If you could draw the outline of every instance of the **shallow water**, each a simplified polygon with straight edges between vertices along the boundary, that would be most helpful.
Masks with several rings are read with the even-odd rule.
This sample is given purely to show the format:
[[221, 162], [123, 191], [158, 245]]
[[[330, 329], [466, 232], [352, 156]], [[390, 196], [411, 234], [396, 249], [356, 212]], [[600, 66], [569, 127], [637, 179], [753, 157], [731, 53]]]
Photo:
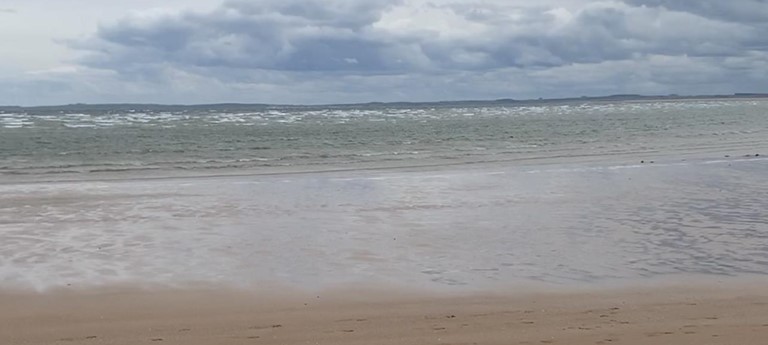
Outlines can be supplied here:
[[5, 287], [95, 286], [112, 283], [146, 283], [180, 285], [196, 282], [238, 285], [256, 285], [276, 282], [314, 289], [349, 283], [390, 283], [424, 288], [445, 289], [500, 288], [533, 282], [569, 286], [640, 280], [655, 277], [695, 274], [725, 276], [768, 275], [768, 183], [768, 160], [762, 158], [692, 159], [680, 157], [650, 164], [556, 164], [520, 166], [496, 164], [411, 171], [361, 171], [255, 176], [0, 184], [0, 283]]
[[766, 149], [768, 100], [692, 100], [691, 101], [548, 104], [525, 106], [461, 107], [363, 105], [354, 107], [297, 108], [283, 107], [206, 111], [179, 108], [175, 111], [115, 110], [105, 109], [89, 113], [50, 110], [34, 112], [0, 113], [0, 182], [11, 181], [120, 178], [136, 175], [166, 176], [277, 172], [286, 170], [305, 171], [447, 164], [548, 158], [591, 157], [595, 160], [641, 155], [654, 156], [699, 153], [754, 154]]

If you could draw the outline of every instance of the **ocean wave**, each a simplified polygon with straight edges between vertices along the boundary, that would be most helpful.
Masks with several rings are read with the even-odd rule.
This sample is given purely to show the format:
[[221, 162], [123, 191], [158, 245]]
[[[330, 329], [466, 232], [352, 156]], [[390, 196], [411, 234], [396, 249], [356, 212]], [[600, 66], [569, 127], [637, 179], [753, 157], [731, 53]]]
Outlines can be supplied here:
[[482, 106], [448, 108], [422, 107], [416, 106], [412, 108], [391, 107], [327, 109], [274, 108], [248, 112], [231, 112], [221, 111], [205, 112], [197, 110], [163, 111], [125, 111], [97, 113], [64, 113], [55, 115], [27, 113], [14, 113], [0, 114], [0, 128], [12, 129], [45, 128], [60, 125], [66, 128], [109, 128], [125, 126], [190, 125], [199, 125], [252, 126], [258, 124], [336, 123], [346, 123], [360, 121], [369, 122], [385, 122], [398, 119], [413, 120], [438, 120], [468, 118], [532, 118], [565, 117], [579, 118], [594, 116], [611, 116], [615, 114], [644, 112], [653, 113], [675, 113], [743, 106], [762, 106], [762, 102], [728, 101], [701, 101], [683, 102], [603, 103]]
[[735, 156], [757, 153], [768, 145], [764, 114], [768, 111], [768, 102], [694, 101], [683, 102], [607, 103], [479, 107], [388, 107], [376, 106], [356, 108], [275, 108], [256, 111], [108, 111], [89, 113], [36, 114], [18, 113], [0, 115], [0, 172], [7, 174], [42, 174], [61, 171], [77, 174], [154, 170], [159, 172], [176, 170], [257, 169], [269, 171], [271, 167], [323, 166], [330, 169], [357, 164], [374, 166], [434, 164], [529, 159], [570, 159], [574, 157], [625, 160], [629, 157], [714, 152]]

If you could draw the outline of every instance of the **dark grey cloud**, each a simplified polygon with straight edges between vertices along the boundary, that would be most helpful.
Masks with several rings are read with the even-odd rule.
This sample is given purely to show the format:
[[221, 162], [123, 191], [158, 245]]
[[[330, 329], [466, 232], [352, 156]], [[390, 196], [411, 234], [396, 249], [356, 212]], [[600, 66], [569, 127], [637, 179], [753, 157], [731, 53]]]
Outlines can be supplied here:
[[0, 79], [0, 104], [57, 104], [77, 102], [96, 103], [105, 102], [202, 103], [231, 102], [303, 103], [311, 104], [380, 101], [412, 101], [466, 99], [561, 97], [588, 95], [592, 96], [619, 93], [666, 94], [724, 94], [736, 92], [753, 92], [768, 89], [768, 53], [753, 52], [749, 56], [721, 58], [717, 57], [651, 56], [644, 59], [607, 61], [587, 64], [573, 64], [537, 69], [511, 67], [490, 70], [422, 72], [370, 75], [316, 72], [229, 69], [223, 68], [183, 71], [175, 69], [159, 70], [157, 78], [150, 80], [124, 79], [108, 71], [89, 70], [95, 75], [85, 76], [80, 72], [63, 74], [43, 80], [24, 81]]
[[[730, 24], [732, 26], [740, 26], [742, 34], [740, 37], [735, 37], [730, 54], [737, 54], [739, 50], [743, 51], [752, 50], [768, 50], [768, 0], [738, 0], [734, 1], [702, 0], [694, 1], [672, 0], [627, 0], [627, 3], [637, 6], [644, 6], [681, 13], [687, 13], [712, 20]], [[711, 39], [709, 43], [714, 43], [715, 39]], [[680, 26], [688, 25], [685, 21]], [[733, 31], [725, 31], [722, 33], [728, 33]]]
[[218, 67], [294, 71], [319, 71], [369, 74], [440, 70], [483, 70], [511, 67], [543, 68], [571, 64], [631, 59], [649, 55], [728, 56], [741, 53], [746, 49], [761, 49], [768, 41], [760, 23], [750, 21], [761, 11], [749, 11], [763, 1], [724, 2], [648, 1], [630, 0], [626, 4], [613, 2], [594, 2], [583, 7], [564, 23], [548, 7], [519, 8], [513, 17], [490, 5], [447, 4], [442, 6], [467, 20], [486, 27], [476, 38], [457, 38], [423, 31], [393, 32], [374, 27], [385, 12], [399, 3], [390, 1], [347, 1], [291, 0], [293, 1], [229, 2], [214, 12], [171, 14], [147, 18], [128, 18], [118, 23], [101, 27], [94, 38], [74, 45], [92, 53], [81, 63], [93, 67], [120, 70], [130, 73], [146, 70], [157, 64], [171, 64], [186, 68]]
[[0, 14], [13, 14], [17, 13], [17, 10], [12, 8], [0, 8]]
[[72, 43], [75, 48], [89, 50], [92, 54], [82, 62], [87, 66], [135, 72], [154, 64], [169, 63], [193, 67], [218, 67], [307, 71], [379, 71], [397, 69], [397, 63], [387, 58], [393, 44], [371, 32], [370, 25], [376, 22], [384, 10], [397, 3], [390, 1], [294, 1], [228, 2], [215, 12], [201, 14], [193, 13], [171, 14], [148, 18], [128, 18], [114, 25], [102, 26], [94, 39]]
[[627, 3], [638, 6], [650, 6], [663, 7], [672, 10], [692, 13], [706, 17], [720, 19], [725, 21], [740, 22], [766, 23], [768, 20], [768, 2], [764, 0], [698, 0], [694, 1], [684, 0], [626, 0]]
[[765, 1], [745, 0], [720, 1], [608, 0], [543, 0], [536, 3], [512, 0], [463, 1], [446, 0], [358, 1], [350, 0], [267, 0], [259, 1], [228, 1], [214, 10], [203, 12], [153, 12], [103, 24], [91, 37], [67, 43], [84, 54], [76, 63], [84, 70], [100, 71], [97, 80], [113, 92], [152, 101], [203, 101], [256, 101], [286, 103], [315, 103], [384, 100], [420, 100], [476, 98], [591, 95], [613, 93], [706, 93], [759, 91], [768, 87], [768, 33]]

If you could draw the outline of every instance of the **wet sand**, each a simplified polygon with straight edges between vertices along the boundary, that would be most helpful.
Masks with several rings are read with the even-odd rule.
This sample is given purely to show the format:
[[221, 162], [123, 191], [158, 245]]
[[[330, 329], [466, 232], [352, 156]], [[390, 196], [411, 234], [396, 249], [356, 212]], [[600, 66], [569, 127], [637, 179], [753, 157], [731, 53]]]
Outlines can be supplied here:
[[768, 292], [755, 285], [721, 285], [706, 287], [669, 286], [652, 288], [510, 294], [496, 293], [436, 297], [417, 292], [365, 291], [336, 291], [314, 294], [220, 290], [165, 290], [161, 291], [105, 289], [75, 292], [50, 292], [45, 294], [7, 293], [0, 294], [0, 338], [4, 344], [141, 344], [146, 343], [195, 345], [212, 344], [580, 344], [764, 344], [768, 336]]
[[[764, 182], [768, 160], [754, 158], [664, 162], [651, 164], [526, 166], [408, 172], [351, 172], [347, 173], [0, 185], [0, 292], [0, 329], [0, 344], [576, 344], [765, 344], [768, 337], [768, 308], [765, 211], [767, 187]], [[157, 287], [153, 289], [113, 288], [122, 284]]]
[[244, 177], [0, 185], [0, 288], [46, 289], [60, 287], [81, 288], [115, 284], [142, 283], [184, 287], [194, 282], [241, 286], [271, 282], [293, 286], [325, 288], [352, 283], [393, 284], [440, 290], [480, 290], [530, 282], [575, 285], [592, 285], [676, 275], [699, 274], [716, 277], [749, 274], [768, 274], [768, 225], [765, 221], [768, 187], [764, 182], [768, 160], [737, 158], [624, 165], [496, 166], [492, 168], [409, 172], [362, 172]]

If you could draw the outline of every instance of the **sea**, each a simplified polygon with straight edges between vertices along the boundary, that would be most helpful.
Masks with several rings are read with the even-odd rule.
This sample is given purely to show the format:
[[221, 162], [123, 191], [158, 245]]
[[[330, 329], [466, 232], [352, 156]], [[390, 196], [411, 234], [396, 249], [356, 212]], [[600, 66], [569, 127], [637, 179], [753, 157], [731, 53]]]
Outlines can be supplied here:
[[235, 111], [219, 110], [165, 108], [161, 111], [129, 109], [74, 112], [47, 108], [43, 111], [0, 112], [0, 176], [5, 180], [53, 180], [134, 175], [157, 176], [200, 175], [348, 169], [371, 167], [400, 167], [525, 160], [594, 158], [598, 159], [627, 156], [649, 156], [720, 152], [746, 155], [766, 144], [768, 100], [704, 100], [700, 101], [627, 102], [610, 103], [604, 102], [524, 106], [439, 107], [432, 104], [399, 106], [375, 105], [325, 107], [260, 107]]
[[450, 290], [504, 288], [535, 284], [562, 286], [621, 283], [668, 277], [748, 277], [768, 274], [768, 99], [697, 99], [693, 100], [581, 101], [526, 104], [376, 104], [333, 106], [129, 106], [17, 108], [0, 110], [0, 288], [44, 289], [129, 284], [169, 285], [218, 284], [241, 286], [280, 284], [316, 289], [348, 284], [386, 284]]

